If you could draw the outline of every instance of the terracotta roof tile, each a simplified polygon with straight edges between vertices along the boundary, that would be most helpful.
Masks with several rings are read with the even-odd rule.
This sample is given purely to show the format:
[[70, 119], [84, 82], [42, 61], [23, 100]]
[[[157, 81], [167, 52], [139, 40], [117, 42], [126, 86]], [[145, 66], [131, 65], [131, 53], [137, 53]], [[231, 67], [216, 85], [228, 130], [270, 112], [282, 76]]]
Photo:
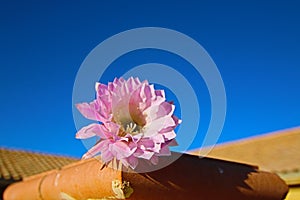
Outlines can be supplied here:
[[[237, 162], [241, 162], [259, 166], [260, 169], [275, 172], [281, 175], [282, 174], [295, 173], [300, 171], [300, 127], [285, 130], [254, 137], [232, 142], [222, 144], [215, 146], [212, 151], [207, 155], [211, 157], [224, 159]], [[200, 150], [196, 150], [191, 152], [194, 154], [198, 154]]]
[[20, 182], [11, 185], [4, 191], [4, 200], [13, 200], [28, 199], [32, 200], [85, 199], [124, 199], [138, 200], [157, 199], [164, 200], [201, 199], [208, 199], [253, 200], [257, 199], [280, 200], [284, 198], [288, 191], [288, 186], [277, 175], [267, 172], [260, 171], [251, 166], [227, 161], [208, 158], [199, 159], [199, 157], [185, 154], [180, 154], [173, 152], [171, 156], [161, 157], [159, 164], [163, 166], [171, 160], [176, 159], [173, 163], [165, 167], [155, 171], [144, 173], [128, 170], [124, 172], [113, 169], [109, 167], [104, 167], [101, 161], [96, 159], [82, 160], [57, 170], [53, 170], [33, 177], [27, 178]]
[[36, 153], [26, 151], [12, 150], [4, 148], [0, 148], [0, 179], [9, 180], [13, 180], [17, 181], [29, 176], [41, 173], [52, 169], [56, 169], [76, 161], [79, 159], [68, 157], [58, 156]]

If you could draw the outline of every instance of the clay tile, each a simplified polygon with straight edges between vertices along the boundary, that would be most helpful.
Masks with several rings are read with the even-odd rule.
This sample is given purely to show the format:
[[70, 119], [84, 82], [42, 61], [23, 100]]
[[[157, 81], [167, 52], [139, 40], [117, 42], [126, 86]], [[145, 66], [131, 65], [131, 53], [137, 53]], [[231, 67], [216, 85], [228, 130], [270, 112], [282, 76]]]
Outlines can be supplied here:
[[[280, 200], [284, 198], [288, 191], [288, 187], [277, 175], [267, 172], [257, 170], [257, 168], [247, 165], [215, 159], [205, 158], [184, 154], [172, 153], [172, 156], [179, 157], [176, 161], [169, 165], [156, 171], [145, 173], [124, 172], [118, 171], [108, 167], [103, 168], [103, 163], [96, 159], [92, 159], [72, 164], [57, 171], [53, 171], [35, 178], [25, 180], [10, 186], [4, 191], [4, 200], [18, 200], [22, 199], [39, 200], [57, 200], [65, 198], [71, 199], [84, 200], [91, 198], [118, 198], [127, 197], [132, 200], [169, 199], [175, 200], [188, 199], [228, 199], [233, 200], [237, 199], [252, 200], [258, 199], [275, 200]], [[166, 157], [162, 157], [160, 163], [171, 158]]]

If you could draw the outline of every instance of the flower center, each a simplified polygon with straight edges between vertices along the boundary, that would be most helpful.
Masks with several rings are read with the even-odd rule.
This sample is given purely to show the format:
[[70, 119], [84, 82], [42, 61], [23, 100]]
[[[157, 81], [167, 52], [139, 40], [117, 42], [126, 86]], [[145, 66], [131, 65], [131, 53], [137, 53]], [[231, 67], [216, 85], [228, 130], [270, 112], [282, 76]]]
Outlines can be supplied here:
[[125, 132], [132, 133], [136, 132], [137, 126], [135, 123], [129, 123], [131, 124], [127, 124], [126, 127]]
[[125, 120], [118, 124], [120, 124], [121, 125], [120, 130], [119, 136], [120, 134], [120, 136], [124, 136], [125, 134], [129, 134], [134, 135], [139, 134], [141, 131], [142, 127], [137, 124], [134, 122], [130, 120], [130, 121]]

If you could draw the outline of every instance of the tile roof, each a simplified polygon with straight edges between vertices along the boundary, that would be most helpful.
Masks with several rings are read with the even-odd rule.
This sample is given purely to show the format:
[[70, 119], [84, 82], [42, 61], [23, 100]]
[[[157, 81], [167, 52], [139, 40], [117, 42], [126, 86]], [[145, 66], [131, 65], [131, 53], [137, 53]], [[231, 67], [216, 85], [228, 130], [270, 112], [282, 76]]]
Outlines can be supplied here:
[[[207, 156], [211, 157], [224, 159], [237, 162], [241, 162], [259, 166], [260, 170], [265, 170], [275, 172], [283, 178], [292, 184], [295, 184], [296, 181], [300, 185], [300, 127], [296, 127], [298, 128], [289, 129], [254, 137], [232, 142], [222, 144], [215, 146]], [[194, 154], [198, 154], [200, 150], [196, 150], [191, 152]], [[293, 173], [292, 180], [288, 177]], [[297, 180], [294, 180], [297, 174]]]
[[50, 155], [31, 152], [26, 151], [12, 150], [0, 147], [0, 181], [17, 181], [29, 176], [41, 173], [52, 169], [56, 169], [76, 161], [79, 159], [74, 158], [59, 156]]
[[[161, 157], [159, 165], [166, 166], [158, 170], [145, 173], [137, 173], [141, 164], [135, 171], [127, 170], [121, 171], [107, 167], [103, 167], [103, 163], [99, 160], [94, 158], [87, 160], [82, 160], [63, 167], [59, 170], [54, 170], [30, 177], [26, 178], [22, 181], [11, 185], [4, 192], [4, 200], [11, 200], [28, 199], [32, 200], [85, 199], [126, 199], [138, 200], [158, 199], [162, 200], [203, 199], [219, 200], [220, 199], [241, 200], [260, 200], [264, 199], [273, 200], [283, 200], [288, 191], [288, 186], [276, 174], [260, 171], [255, 167], [243, 164], [221, 160], [208, 158], [199, 159], [199, 157], [185, 154], [181, 154], [173, 152], [171, 156]], [[169, 163], [170, 159], [175, 162]]]

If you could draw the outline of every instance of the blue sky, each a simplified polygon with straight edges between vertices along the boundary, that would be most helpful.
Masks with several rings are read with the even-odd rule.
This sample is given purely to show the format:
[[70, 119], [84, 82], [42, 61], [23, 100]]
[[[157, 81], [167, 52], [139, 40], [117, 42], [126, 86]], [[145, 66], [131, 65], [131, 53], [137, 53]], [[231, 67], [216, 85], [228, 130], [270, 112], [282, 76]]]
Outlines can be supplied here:
[[[80, 141], [74, 138], [76, 131], [72, 114], [72, 90], [77, 71], [88, 53], [100, 43], [109, 37], [123, 31], [134, 28], [152, 26], [169, 28], [183, 33], [193, 38], [203, 46], [215, 62], [222, 76], [226, 90], [227, 100], [227, 115], [223, 131], [218, 142], [225, 142], [300, 125], [300, 88], [299, 84], [300, 70], [300, 22], [299, 3], [295, 1], [225, 1], [141, 1], [132, 1], [26, 1], [0, 1], [0, 83], [1, 95], [0, 102], [1, 108], [0, 117], [0, 146], [80, 157], [86, 150]], [[116, 61], [115, 64], [132, 65], [155, 60], [170, 65], [176, 65], [178, 58], [169, 54], [154, 51], [149, 53], [139, 52]], [[209, 100], [205, 91], [205, 86], [200, 84], [199, 95], [203, 94], [201, 115], [204, 125], [199, 128], [204, 130], [209, 122]], [[197, 139], [190, 148], [195, 148], [199, 146]]]

